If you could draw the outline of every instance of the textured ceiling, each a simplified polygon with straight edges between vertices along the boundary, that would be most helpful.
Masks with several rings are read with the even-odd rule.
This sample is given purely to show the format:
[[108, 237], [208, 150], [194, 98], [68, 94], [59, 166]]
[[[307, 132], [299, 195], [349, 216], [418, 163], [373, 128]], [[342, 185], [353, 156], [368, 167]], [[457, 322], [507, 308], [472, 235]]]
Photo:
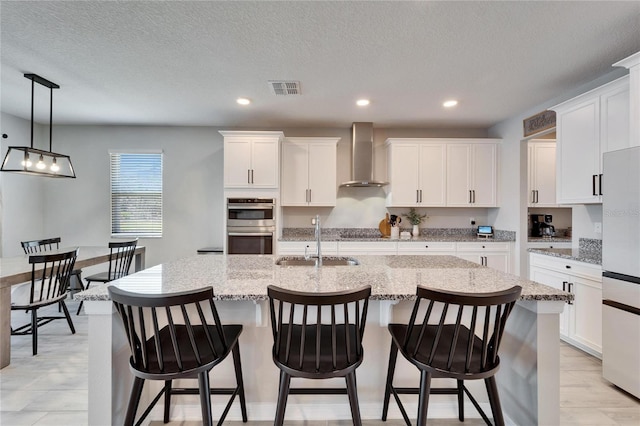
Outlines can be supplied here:
[[[1, 110], [28, 119], [30, 112], [30, 83], [22, 74], [34, 72], [62, 86], [54, 92], [54, 123], [198, 125], [257, 127], [302, 127], [347, 126], [354, 121], [371, 121], [383, 127], [486, 127], [569, 91], [613, 70], [611, 64], [640, 50], [640, 1], [602, 2], [230, 2], [164, 1], [160, 2], [96, 1], [2, 1], [0, 5], [1, 51]], [[275, 79], [300, 80], [302, 96], [273, 96], [267, 82]], [[36, 120], [48, 123], [48, 89], [36, 86]], [[461, 101], [457, 108], [445, 111], [440, 104], [449, 97]], [[369, 97], [372, 104], [366, 108], [355, 107], [355, 99]], [[234, 102], [240, 95], [254, 100], [248, 108]]]

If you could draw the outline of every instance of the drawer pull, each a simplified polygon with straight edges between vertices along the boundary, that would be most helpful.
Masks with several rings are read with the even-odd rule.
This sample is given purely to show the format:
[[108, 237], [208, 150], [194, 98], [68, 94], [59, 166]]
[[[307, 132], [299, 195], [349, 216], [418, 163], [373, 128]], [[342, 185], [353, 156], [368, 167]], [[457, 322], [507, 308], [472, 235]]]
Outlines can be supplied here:
[[567, 269], [571, 269], [571, 265], [565, 265], [566, 270]]

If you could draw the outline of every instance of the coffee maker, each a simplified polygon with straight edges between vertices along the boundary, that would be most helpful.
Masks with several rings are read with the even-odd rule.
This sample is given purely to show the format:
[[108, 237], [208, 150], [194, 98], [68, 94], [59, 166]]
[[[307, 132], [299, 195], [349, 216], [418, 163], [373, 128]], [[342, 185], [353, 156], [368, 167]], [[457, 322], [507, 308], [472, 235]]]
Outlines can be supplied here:
[[551, 225], [552, 221], [552, 215], [548, 215], [532, 214], [530, 216], [532, 228], [531, 233], [531, 237], [551, 237], [555, 236], [555, 227]]

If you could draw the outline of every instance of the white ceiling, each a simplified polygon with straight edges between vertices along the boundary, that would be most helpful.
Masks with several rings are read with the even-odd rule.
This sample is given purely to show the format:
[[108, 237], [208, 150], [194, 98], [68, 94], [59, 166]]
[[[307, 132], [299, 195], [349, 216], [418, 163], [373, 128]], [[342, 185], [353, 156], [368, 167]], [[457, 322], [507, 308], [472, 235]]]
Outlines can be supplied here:
[[[544, 2], [355, 2], [59, 1], [2, 1], [0, 6], [1, 50], [1, 111], [29, 119], [31, 84], [22, 74], [35, 73], [62, 86], [54, 92], [54, 124], [137, 124], [234, 126], [243, 127], [348, 127], [352, 121], [371, 121], [381, 127], [487, 127], [563, 94], [613, 70], [611, 64], [640, 50], [640, 1]], [[301, 81], [302, 96], [273, 96], [267, 82], [281, 79]], [[48, 124], [48, 89], [36, 85], [36, 121]], [[447, 98], [459, 99], [459, 107], [445, 111], [440, 104]], [[234, 100], [242, 95], [254, 101], [249, 107], [238, 106]], [[356, 98], [371, 98], [370, 107], [355, 107]]]

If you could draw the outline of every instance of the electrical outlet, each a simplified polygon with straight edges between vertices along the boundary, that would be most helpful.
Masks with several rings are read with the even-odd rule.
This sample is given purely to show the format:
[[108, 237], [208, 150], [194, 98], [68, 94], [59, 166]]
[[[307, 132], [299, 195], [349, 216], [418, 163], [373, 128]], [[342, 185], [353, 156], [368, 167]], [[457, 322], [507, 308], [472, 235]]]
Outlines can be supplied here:
[[316, 225], [316, 218], [314, 217], [311, 218], [311, 223], [312, 225]]
[[598, 222], [594, 223], [594, 233], [599, 234], [603, 233], [602, 232], [602, 224], [601, 222]]

